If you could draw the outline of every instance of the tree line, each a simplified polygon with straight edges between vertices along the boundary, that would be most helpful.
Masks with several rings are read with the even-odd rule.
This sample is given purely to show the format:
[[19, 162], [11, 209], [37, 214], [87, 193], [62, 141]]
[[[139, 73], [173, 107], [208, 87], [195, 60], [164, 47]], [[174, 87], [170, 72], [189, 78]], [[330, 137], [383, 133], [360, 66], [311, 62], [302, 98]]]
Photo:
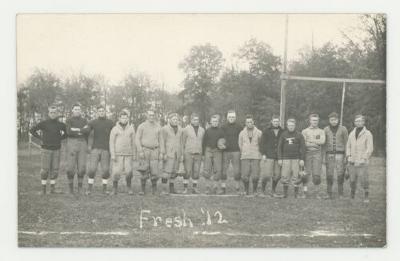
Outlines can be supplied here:
[[[144, 118], [145, 110], [154, 107], [162, 119], [169, 112], [176, 111], [183, 115], [189, 115], [193, 112], [199, 113], [203, 124], [213, 114], [217, 113], [223, 116], [230, 109], [236, 110], [240, 121], [244, 119], [245, 114], [253, 114], [257, 125], [262, 129], [267, 127], [273, 114], [279, 114], [280, 92], [280, 81], [282, 62], [267, 43], [254, 39], [249, 39], [230, 57], [238, 63], [226, 67], [225, 59], [218, 47], [209, 43], [193, 46], [178, 66], [186, 74], [182, 83], [183, 89], [180, 93], [172, 93], [164, 90], [163, 86], [152, 80], [150, 76], [144, 73], [136, 73], [127, 75], [120, 85], [110, 86], [101, 75], [89, 76], [81, 74], [62, 79], [53, 73], [37, 69], [23, 84], [18, 87], [18, 122], [19, 138], [24, 139], [28, 128], [37, 114], [44, 116], [50, 104], [59, 104], [63, 116], [67, 117], [72, 104], [78, 102], [82, 104], [86, 115], [92, 116], [97, 105], [105, 103], [113, 118], [120, 109], [127, 108], [131, 113], [131, 120], [137, 126]], [[289, 64], [288, 73], [293, 75], [323, 77], [358, 78], [386, 80], [386, 19], [384, 15], [375, 14], [360, 16], [365, 37], [361, 39], [354, 39], [343, 33], [345, 40], [341, 45], [335, 45], [329, 42], [319, 48], [304, 48], [299, 54], [299, 58]], [[307, 126], [307, 115], [313, 112], [319, 113], [321, 117], [321, 127], [327, 124], [327, 115], [333, 111], [340, 112], [342, 90], [340, 85], [334, 83], [289, 81], [287, 88], [287, 102], [286, 115], [295, 117], [299, 122], [299, 129]], [[353, 117], [357, 112], [367, 115], [367, 127], [373, 132], [377, 150], [385, 153], [386, 137], [386, 86], [379, 86], [368, 84], [350, 84], [347, 89], [344, 110], [344, 126], [352, 128]]]

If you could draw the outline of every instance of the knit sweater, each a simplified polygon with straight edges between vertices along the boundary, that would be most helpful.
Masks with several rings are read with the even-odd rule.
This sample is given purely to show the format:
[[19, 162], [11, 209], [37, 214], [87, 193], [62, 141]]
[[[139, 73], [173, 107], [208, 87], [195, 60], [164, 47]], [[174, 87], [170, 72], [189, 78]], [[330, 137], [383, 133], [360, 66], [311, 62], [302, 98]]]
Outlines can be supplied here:
[[178, 158], [182, 155], [182, 129], [180, 126], [176, 126], [176, 128], [177, 132], [175, 134], [175, 130], [169, 123], [161, 128], [161, 142], [160, 147], [161, 153], [165, 154], [165, 155], [170, 158], [174, 158], [176, 154]]
[[235, 122], [236, 123], [229, 123], [229, 122], [222, 126], [222, 128], [226, 142], [226, 147], [224, 151], [231, 152], [235, 152], [240, 150], [238, 143], [238, 137], [243, 128], [243, 127]]
[[[83, 128], [87, 125], [87, 120], [79, 116], [80, 117], [72, 117], [66, 120], [66, 127], [67, 137], [70, 138], [83, 138], [87, 139], [88, 137], [87, 133], [85, 132]], [[75, 130], [75, 129], [79, 129], [80, 130]]]
[[110, 153], [111, 157], [120, 156], [131, 156], [135, 157], [136, 153], [135, 142], [135, 131], [133, 125], [128, 124], [124, 127], [117, 123], [111, 130], [109, 143]]
[[198, 128], [197, 135], [194, 128], [192, 125], [188, 125], [183, 129], [182, 136], [182, 142], [184, 153], [198, 154], [202, 154], [202, 143], [205, 132], [203, 128], [199, 126]]
[[283, 159], [297, 159], [304, 160], [305, 158], [305, 149], [306, 151], [304, 138], [302, 134], [296, 131], [290, 132], [288, 130], [284, 130], [279, 139], [278, 146], [278, 159], [282, 160]]
[[[48, 119], [43, 121], [42, 121], [32, 128], [31, 127], [30, 133], [35, 137], [42, 141], [41, 148], [49, 150], [57, 150], [61, 148], [61, 140], [66, 137], [66, 125], [63, 123], [58, 121], [58, 119]], [[40, 135], [36, 132], [40, 130], [43, 133]]]
[[205, 152], [205, 148], [217, 149], [217, 143], [220, 138], [224, 138], [224, 134], [221, 128], [217, 127], [211, 127], [207, 129], [206, 128], [205, 133], [203, 139], [202, 148], [203, 146], [203, 153]]
[[368, 163], [373, 151], [373, 136], [369, 130], [364, 127], [356, 138], [356, 129], [355, 127], [349, 136], [346, 148], [346, 154], [348, 158], [349, 162], [352, 162], [356, 164], [361, 163]]
[[143, 151], [143, 147], [154, 149], [155, 148], [159, 148], [160, 146], [161, 140], [161, 136], [160, 134], [161, 130], [161, 126], [157, 123], [156, 122], [152, 123], [148, 121], [144, 121], [146, 122], [141, 123], [138, 127], [136, 135], [136, 145], [138, 152], [142, 152]]
[[336, 132], [334, 132], [330, 126], [328, 126], [324, 128], [324, 129], [326, 141], [322, 149], [326, 152], [341, 152], [341, 153], [345, 152], [347, 142], [348, 138], [348, 132], [345, 126], [338, 126]]
[[267, 158], [272, 159], [276, 159], [278, 158], [277, 151], [279, 139], [283, 131], [282, 127], [278, 127], [276, 135], [274, 129], [271, 125], [270, 127], [263, 131], [260, 148], [262, 155], [265, 155]]
[[240, 132], [239, 137], [239, 145], [241, 153], [241, 159], [261, 159], [260, 146], [261, 139], [262, 135], [261, 131], [255, 127], [253, 128], [252, 133], [251, 140], [250, 137], [250, 132], [246, 127]]
[[310, 126], [302, 131], [303, 136], [304, 136], [306, 147], [306, 152], [316, 152], [321, 151], [322, 146], [325, 142], [325, 132], [321, 129], [317, 127], [314, 127], [316, 128]]
[[95, 149], [109, 150], [109, 141], [110, 133], [112, 129], [114, 126], [114, 122], [106, 118], [97, 118], [97, 119], [90, 121], [85, 129], [88, 134], [93, 130], [93, 143], [92, 148]]

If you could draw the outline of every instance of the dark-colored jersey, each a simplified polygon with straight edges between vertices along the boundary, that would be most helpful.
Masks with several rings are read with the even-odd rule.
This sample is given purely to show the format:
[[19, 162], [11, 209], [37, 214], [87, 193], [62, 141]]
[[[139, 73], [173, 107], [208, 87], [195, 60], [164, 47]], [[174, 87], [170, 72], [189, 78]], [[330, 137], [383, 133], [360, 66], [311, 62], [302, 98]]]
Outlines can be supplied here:
[[[56, 119], [49, 119], [42, 121], [32, 128], [30, 131], [31, 134], [42, 141], [41, 148], [49, 150], [57, 150], [61, 148], [61, 140], [66, 137], [66, 125]], [[38, 133], [39, 129], [42, 133], [40, 136]]]
[[[68, 119], [67, 119], [66, 123], [67, 133], [67, 137], [70, 138], [83, 138], [87, 139], [88, 137], [87, 133], [85, 132], [83, 128], [87, 125], [87, 120], [81, 117], [72, 117]], [[80, 129], [78, 130], [71, 130], [74, 129]]]
[[93, 143], [92, 148], [94, 149], [98, 149], [109, 150], [109, 145], [110, 135], [111, 131], [114, 126], [115, 125], [113, 121], [106, 118], [98, 118], [94, 120], [93, 120], [88, 123], [87, 133], [88, 135], [92, 129], [93, 131]]
[[292, 132], [285, 130], [281, 135], [279, 139], [278, 146], [278, 159], [299, 159], [304, 160], [305, 158], [305, 143], [304, 136], [300, 133], [296, 131]]
[[277, 159], [278, 157], [277, 152], [279, 139], [282, 133], [283, 133], [283, 129], [279, 126], [277, 130], [277, 135], [275, 135], [274, 128], [270, 127], [263, 131], [260, 148], [262, 154], [267, 156], [267, 158], [272, 159]]
[[213, 149], [217, 148], [217, 143], [220, 138], [224, 138], [224, 134], [221, 128], [217, 127], [211, 127], [207, 129], [206, 128], [205, 133], [203, 139], [203, 153], [205, 152], [205, 148], [207, 147]]
[[236, 123], [230, 124], [232, 123], [226, 123], [226, 124], [222, 126], [222, 128], [226, 142], [225, 146], [226, 146], [225, 152], [226, 151], [231, 152], [240, 151], [238, 143], [238, 139], [239, 135], [243, 128], [242, 126]]

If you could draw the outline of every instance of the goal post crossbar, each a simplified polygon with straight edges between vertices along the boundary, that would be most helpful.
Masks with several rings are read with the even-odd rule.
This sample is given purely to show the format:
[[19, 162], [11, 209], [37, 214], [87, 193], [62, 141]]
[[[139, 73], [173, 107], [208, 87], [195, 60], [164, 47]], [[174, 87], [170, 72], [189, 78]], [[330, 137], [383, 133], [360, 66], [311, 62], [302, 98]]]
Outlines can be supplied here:
[[319, 77], [308, 77], [292, 75], [291, 75], [286, 74], [281, 76], [282, 81], [283, 80], [292, 80], [313, 81], [329, 82], [344, 83], [350, 83], [379, 84], [386, 84], [386, 81], [380, 80], [362, 79], [342, 78]]
[[[281, 96], [280, 111], [281, 125], [284, 126], [286, 101], [285, 97], [286, 93], [285, 88], [286, 90], [286, 82], [290, 80], [309, 81], [330, 82], [337, 83], [341, 83], [342, 90], [342, 94], [340, 114], [340, 124], [343, 125], [343, 118], [344, 104], [346, 88], [346, 84], [349, 83], [372, 84], [383, 85], [387, 82], [382, 80], [362, 79], [342, 78], [320, 77], [307, 77], [303, 76], [291, 75], [283, 73], [281, 76]], [[336, 86], [339, 87], [341, 86]]]

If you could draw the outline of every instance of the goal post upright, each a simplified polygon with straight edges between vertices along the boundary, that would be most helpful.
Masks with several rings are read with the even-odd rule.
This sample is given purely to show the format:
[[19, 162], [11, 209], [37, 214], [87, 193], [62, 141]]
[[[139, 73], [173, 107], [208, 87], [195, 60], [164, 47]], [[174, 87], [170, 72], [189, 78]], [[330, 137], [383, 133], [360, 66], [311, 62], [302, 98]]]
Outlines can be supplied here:
[[343, 82], [342, 93], [341, 105], [340, 118], [340, 124], [342, 127], [343, 123], [343, 119], [344, 105], [345, 96], [346, 88], [346, 82]]
[[285, 120], [286, 100], [286, 83], [287, 81], [285, 75], [286, 77], [287, 69], [287, 58], [288, 38], [288, 21], [289, 17], [286, 13], [285, 20], [285, 24], [284, 45], [283, 67], [281, 77], [281, 89], [280, 110], [280, 120], [281, 128], [285, 126]]

